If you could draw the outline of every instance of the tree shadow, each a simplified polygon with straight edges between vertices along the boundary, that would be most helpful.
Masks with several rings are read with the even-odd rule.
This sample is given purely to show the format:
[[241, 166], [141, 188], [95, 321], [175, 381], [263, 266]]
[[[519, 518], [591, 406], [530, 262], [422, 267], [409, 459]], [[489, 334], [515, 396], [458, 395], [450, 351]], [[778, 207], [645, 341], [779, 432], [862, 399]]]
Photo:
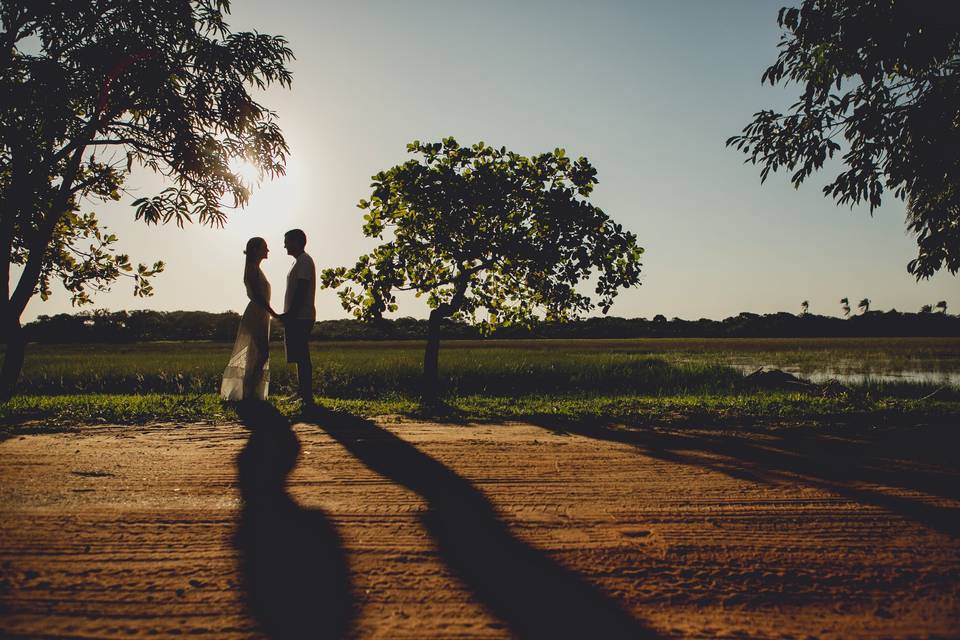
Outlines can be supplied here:
[[322, 510], [301, 508], [287, 493], [286, 482], [298, 459], [300, 444], [289, 423], [273, 406], [266, 403], [245, 403], [237, 408], [241, 421], [251, 432], [248, 442], [237, 458], [238, 476], [243, 505], [234, 542], [240, 556], [241, 581], [248, 610], [271, 639], [309, 638], [330, 639], [342, 638], [350, 632], [355, 615], [355, 609], [348, 566], [342, 540], [335, 526]]
[[889, 487], [927, 494], [935, 499], [960, 500], [960, 467], [953, 455], [960, 443], [960, 433], [950, 426], [833, 433], [800, 429], [786, 429], [778, 431], [711, 432], [686, 430], [676, 431], [626, 429], [614, 423], [600, 420], [566, 420], [552, 416], [529, 416], [530, 422], [556, 433], [571, 433], [596, 439], [633, 445], [645, 454], [662, 460], [707, 468], [734, 478], [766, 483], [801, 483], [835, 493], [850, 499], [882, 508], [954, 537], [960, 535], [960, 509], [932, 504], [921, 499], [891, 494], [876, 486]]
[[515, 537], [486, 496], [469, 482], [435, 459], [373, 422], [348, 414], [319, 410], [310, 419], [371, 470], [417, 493], [429, 505], [421, 520], [437, 546], [440, 557], [484, 606], [508, 626], [515, 638], [562, 638], [654, 638], [658, 636], [576, 572], [562, 566], [534, 547]]

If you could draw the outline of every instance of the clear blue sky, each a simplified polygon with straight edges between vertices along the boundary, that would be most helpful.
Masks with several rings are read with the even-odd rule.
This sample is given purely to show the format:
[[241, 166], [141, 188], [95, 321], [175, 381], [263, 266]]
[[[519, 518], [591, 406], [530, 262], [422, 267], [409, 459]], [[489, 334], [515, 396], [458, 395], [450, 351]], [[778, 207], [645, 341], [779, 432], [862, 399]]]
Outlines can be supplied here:
[[[960, 280], [945, 273], [918, 285], [904, 267], [915, 254], [915, 241], [905, 233], [903, 203], [891, 199], [871, 217], [866, 209], [838, 207], [819, 193], [828, 176], [823, 173], [796, 192], [782, 173], [760, 185], [759, 171], [723, 145], [762, 107], [784, 108], [799, 91], [760, 86], [761, 71], [776, 57], [778, 1], [704, 2], [369, 1], [335, 2], [233, 0], [232, 28], [286, 35], [296, 55], [293, 91], [271, 91], [263, 101], [278, 112], [292, 151], [287, 176], [260, 189], [247, 209], [234, 215], [225, 229], [149, 228], [133, 222], [129, 202], [95, 207], [135, 261], [166, 260], [167, 271], [155, 280], [155, 297], [138, 300], [125, 280], [95, 300], [100, 308], [241, 310], [246, 302], [241, 281], [243, 242], [252, 235], [265, 236], [273, 252], [264, 265], [279, 300], [290, 260], [282, 250], [282, 233], [290, 227], [303, 227], [318, 267], [348, 264], [374, 244], [361, 236], [358, 200], [369, 195], [369, 176], [406, 159], [405, 143], [454, 135], [461, 143], [485, 142], [528, 154], [563, 147], [573, 156], [586, 155], [600, 172], [594, 202], [636, 234], [646, 249], [643, 286], [621, 293], [611, 315], [720, 318], [740, 312], [799, 311], [801, 300], [810, 300], [812, 313], [840, 314], [839, 298], [871, 298], [875, 309], [915, 310], [946, 298], [953, 313], [960, 308]], [[59, 291], [49, 302], [32, 301], [26, 317], [71, 310], [67, 296]], [[345, 316], [333, 291], [318, 291], [317, 306], [320, 319]], [[134, 176], [129, 185], [141, 196], [157, 189], [153, 177]], [[402, 298], [399, 315], [424, 316], [421, 302]]]

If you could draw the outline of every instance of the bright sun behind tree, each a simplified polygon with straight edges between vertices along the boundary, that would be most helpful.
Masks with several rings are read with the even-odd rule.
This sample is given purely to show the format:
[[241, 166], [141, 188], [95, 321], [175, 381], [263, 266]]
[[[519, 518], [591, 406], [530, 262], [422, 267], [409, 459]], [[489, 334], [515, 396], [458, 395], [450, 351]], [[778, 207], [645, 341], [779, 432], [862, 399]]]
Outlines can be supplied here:
[[262, 173], [252, 162], [245, 158], [233, 158], [229, 164], [230, 168], [243, 182], [248, 189], [255, 190], [263, 181], [265, 176]]

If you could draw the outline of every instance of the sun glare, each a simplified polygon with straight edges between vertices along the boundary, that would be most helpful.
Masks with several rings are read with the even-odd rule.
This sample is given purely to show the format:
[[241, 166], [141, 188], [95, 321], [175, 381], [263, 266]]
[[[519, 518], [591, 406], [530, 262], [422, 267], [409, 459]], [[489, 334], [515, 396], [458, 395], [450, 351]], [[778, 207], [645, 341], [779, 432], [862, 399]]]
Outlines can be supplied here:
[[[304, 217], [310, 209], [305, 201], [305, 168], [302, 163], [288, 160], [285, 173], [272, 178], [268, 174], [261, 175], [256, 166], [244, 158], [230, 161], [230, 169], [236, 173], [250, 191], [249, 200], [242, 209], [233, 211], [229, 217], [225, 232], [237, 246], [253, 235], [268, 238], [273, 249], [282, 248], [282, 234], [286, 229], [307, 226]], [[224, 199], [224, 206], [232, 209], [232, 198], [227, 194]], [[278, 272], [277, 277], [283, 275]]]
[[231, 171], [238, 176], [247, 187], [253, 189], [263, 182], [263, 177], [257, 167], [247, 159], [243, 158], [233, 158], [229, 164]]

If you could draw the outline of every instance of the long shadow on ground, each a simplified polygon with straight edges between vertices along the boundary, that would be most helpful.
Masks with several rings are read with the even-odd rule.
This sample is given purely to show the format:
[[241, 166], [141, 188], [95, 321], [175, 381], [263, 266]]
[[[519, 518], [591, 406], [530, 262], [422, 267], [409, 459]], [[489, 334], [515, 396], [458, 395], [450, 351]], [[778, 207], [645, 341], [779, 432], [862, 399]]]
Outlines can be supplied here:
[[320, 410], [313, 417], [313, 421], [371, 470], [419, 494], [429, 505], [422, 518], [424, 526], [436, 543], [441, 558], [491, 613], [507, 624], [516, 638], [570, 638], [639, 639], [657, 637], [654, 633], [577, 573], [561, 566], [540, 551], [515, 537], [486, 497], [469, 482], [441, 463], [375, 423], [352, 415]]
[[663, 460], [706, 468], [737, 478], [758, 482], [796, 482], [808, 484], [866, 504], [871, 504], [955, 537], [960, 536], [960, 509], [932, 504], [927, 500], [892, 494], [881, 487], [891, 487], [949, 500], [960, 500], [960, 468], [955, 457], [960, 440], [960, 432], [951, 427], [925, 427], [834, 433], [794, 429], [766, 432], [656, 431], [624, 428], [609, 422], [559, 419], [555, 417], [530, 418], [532, 423], [558, 433], [572, 433], [596, 439], [633, 445], [644, 454]]
[[287, 420], [273, 407], [264, 402], [238, 408], [241, 421], [251, 432], [248, 442], [237, 458], [239, 483], [243, 504], [235, 544], [240, 554], [241, 580], [249, 610], [260, 626], [272, 638], [283, 640], [297, 638], [334, 639], [346, 636], [352, 627], [355, 611], [347, 562], [341, 538], [332, 522], [320, 509], [303, 509], [286, 492], [286, 482], [298, 459], [300, 445]]

